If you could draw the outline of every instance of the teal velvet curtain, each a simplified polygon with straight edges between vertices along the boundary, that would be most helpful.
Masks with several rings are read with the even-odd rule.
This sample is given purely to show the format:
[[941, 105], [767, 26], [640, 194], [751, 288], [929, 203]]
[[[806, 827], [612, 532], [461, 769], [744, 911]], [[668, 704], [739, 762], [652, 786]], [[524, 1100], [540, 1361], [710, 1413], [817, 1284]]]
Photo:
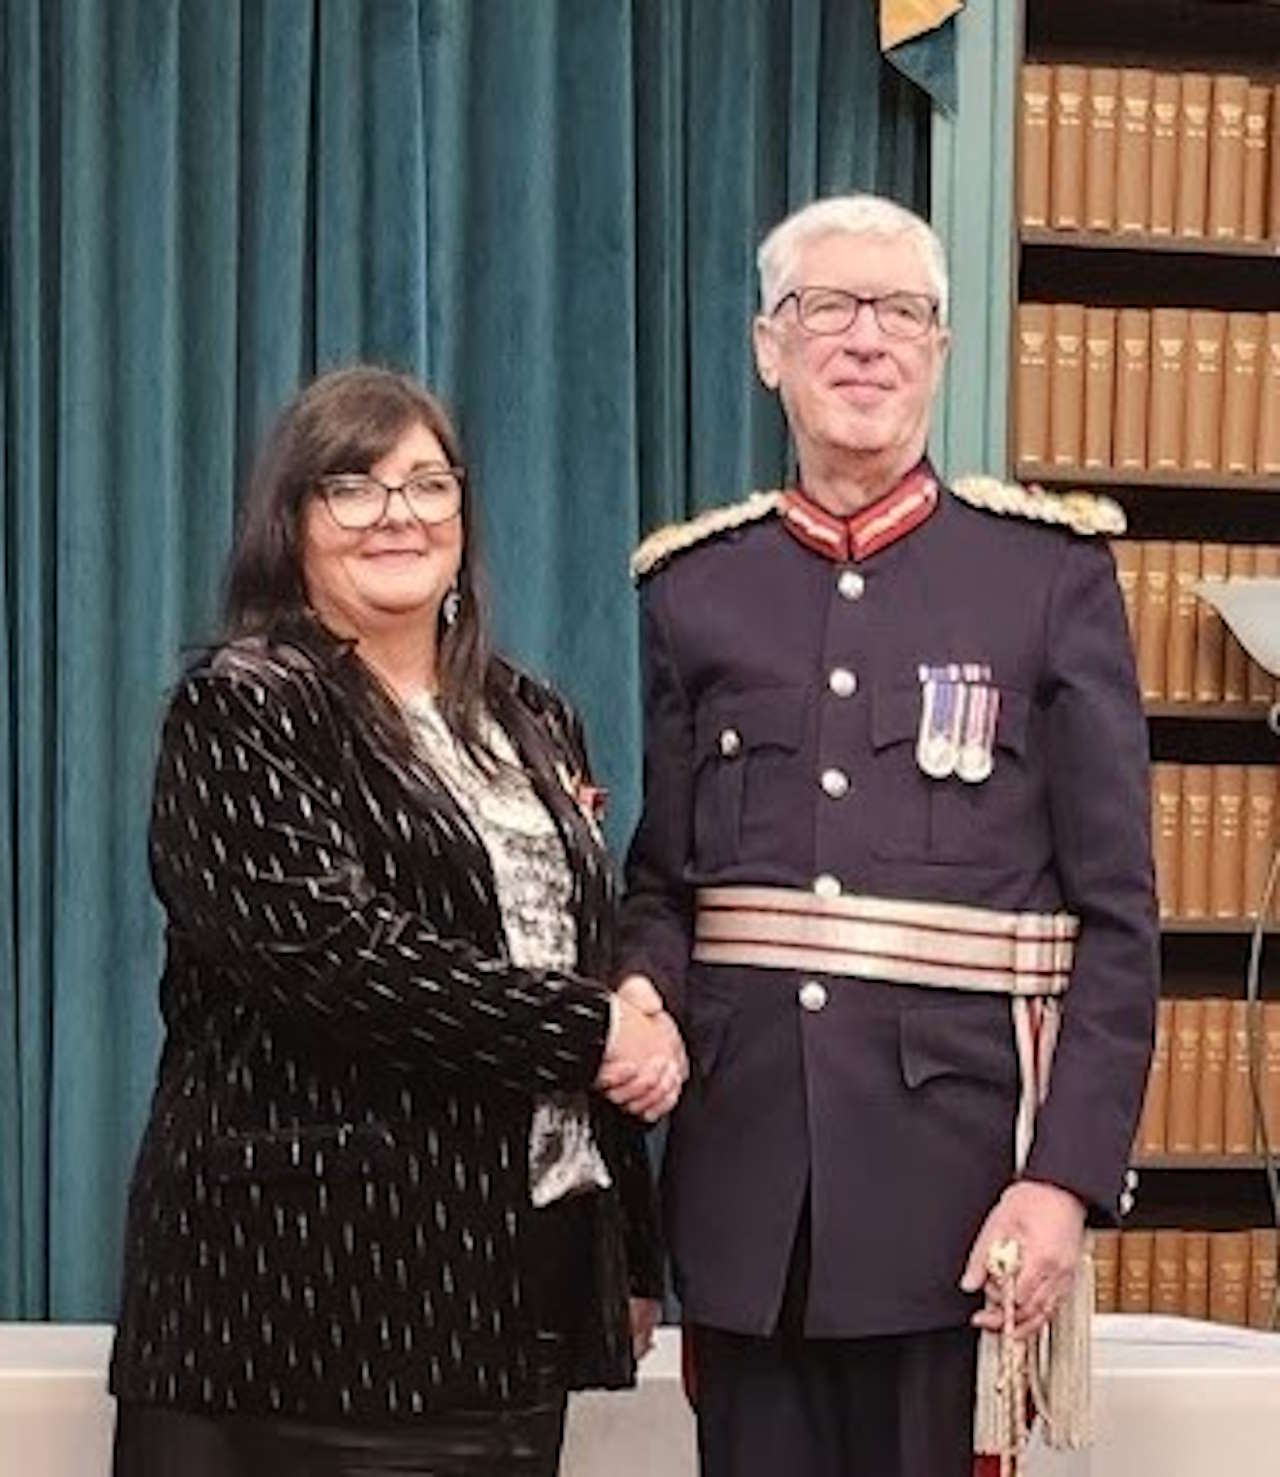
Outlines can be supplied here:
[[478, 486], [495, 610], [503, 643], [564, 686], [583, 709], [613, 806], [612, 838], [626, 839], [638, 796], [635, 616], [625, 560], [643, 529], [781, 477], [786, 453], [777, 411], [754, 386], [749, 351], [754, 246], [766, 225], [816, 193], [864, 186], [928, 205], [928, 100], [879, 60], [872, 0], [46, 0], [0, 0], [2, 64], [0, 540], [0, 1316], [96, 1319], [114, 1313], [124, 1189], [155, 1066], [160, 925], [145, 871], [146, 811], [159, 708], [184, 646], [213, 633], [239, 478], [272, 413], [314, 369], [364, 357], [425, 375], [457, 410]]

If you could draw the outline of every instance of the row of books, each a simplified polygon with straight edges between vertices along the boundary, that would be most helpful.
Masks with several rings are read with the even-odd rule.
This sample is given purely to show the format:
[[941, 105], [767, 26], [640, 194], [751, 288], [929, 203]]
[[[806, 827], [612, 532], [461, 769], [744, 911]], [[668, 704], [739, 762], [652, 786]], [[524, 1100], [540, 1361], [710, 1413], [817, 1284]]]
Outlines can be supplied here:
[[1016, 460], [1024, 466], [1142, 471], [1188, 471], [1232, 475], [1280, 475], [1280, 313], [1231, 312], [1179, 307], [1117, 309], [1070, 303], [1027, 302], [1017, 307]]
[[[1196, 920], [1235, 920], [1257, 917], [1277, 839], [1277, 766], [1269, 765], [1175, 763], [1162, 761], [1151, 764], [1151, 831], [1160, 914], [1165, 919]], [[1278, 916], [1273, 905], [1268, 917]]]
[[1197, 598], [1193, 587], [1202, 580], [1269, 578], [1280, 576], [1280, 546], [1157, 540], [1117, 540], [1111, 545], [1134, 648], [1141, 692], [1145, 701], [1213, 703], [1270, 703], [1276, 692], [1276, 682], [1265, 669], [1249, 658], [1210, 602]]
[[1271, 1227], [1217, 1232], [1177, 1229], [1098, 1231], [1093, 1234], [1097, 1312], [1150, 1313], [1184, 1316], [1261, 1329], [1276, 1328], [1277, 1232]]
[[1263, 1143], [1250, 1080], [1250, 1051], [1256, 1051], [1267, 1144], [1280, 1151], [1280, 1002], [1265, 1001], [1251, 1008], [1245, 1000], [1218, 998], [1163, 998], [1158, 1002], [1155, 1046], [1134, 1145], [1135, 1157], [1170, 1156], [1249, 1156], [1258, 1153]]
[[1019, 131], [1019, 209], [1022, 226], [1232, 240], [1280, 239], [1280, 87], [1238, 75], [1178, 74], [1131, 68], [1029, 64], [1022, 68]]

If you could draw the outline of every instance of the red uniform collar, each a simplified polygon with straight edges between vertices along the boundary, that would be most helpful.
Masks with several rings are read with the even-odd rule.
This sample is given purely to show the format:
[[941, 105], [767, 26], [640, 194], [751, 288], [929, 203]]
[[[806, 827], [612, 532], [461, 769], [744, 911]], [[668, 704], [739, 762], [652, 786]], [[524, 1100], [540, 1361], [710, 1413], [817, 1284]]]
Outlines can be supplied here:
[[922, 524], [936, 508], [939, 498], [938, 482], [928, 463], [922, 461], [888, 492], [849, 518], [834, 515], [796, 490], [785, 493], [782, 514], [786, 527], [802, 544], [836, 562], [860, 561], [884, 548]]

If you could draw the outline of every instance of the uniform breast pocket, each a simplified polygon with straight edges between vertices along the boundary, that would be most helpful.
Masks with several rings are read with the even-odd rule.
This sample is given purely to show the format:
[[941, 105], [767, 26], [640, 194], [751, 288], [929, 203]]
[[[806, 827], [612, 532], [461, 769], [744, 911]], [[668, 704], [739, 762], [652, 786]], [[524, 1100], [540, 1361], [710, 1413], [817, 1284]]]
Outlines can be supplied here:
[[706, 871], [769, 852], [786, 820], [789, 807], [788, 794], [795, 784], [796, 756], [805, 732], [807, 697], [805, 688], [783, 687], [736, 692], [707, 699], [695, 714], [695, 797], [694, 836], [696, 869]]

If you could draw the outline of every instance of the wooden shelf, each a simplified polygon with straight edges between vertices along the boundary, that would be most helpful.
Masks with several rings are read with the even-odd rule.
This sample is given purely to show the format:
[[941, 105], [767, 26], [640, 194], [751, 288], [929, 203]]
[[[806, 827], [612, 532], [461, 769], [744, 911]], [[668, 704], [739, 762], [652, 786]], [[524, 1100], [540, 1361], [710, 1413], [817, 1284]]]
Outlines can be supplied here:
[[1219, 257], [1259, 257], [1280, 260], [1280, 240], [1248, 241], [1229, 239], [1194, 238], [1133, 232], [1127, 233], [1056, 229], [1024, 226], [1020, 229], [1019, 238], [1024, 247], [1095, 251], [1114, 251]]
[[1161, 1155], [1135, 1156], [1130, 1162], [1130, 1168], [1137, 1171], [1231, 1171], [1255, 1173], [1266, 1168], [1264, 1157], [1259, 1154], [1237, 1155], [1215, 1154], [1163, 1154]]
[[[1252, 934], [1256, 926], [1255, 920], [1242, 918], [1222, 919], [1202, 919], [1168, 918], [1159, 920], [1162, 934], [1200, 936], [1237, 935]], [[1264, 924], [1263, 933], [1269, 937], [1280, 934], [1280, 920], [1273, 920]]]
[[1280, 476], [1257, 474], [1236, 475], [1182, 471], [1133, 471], [1111, 468], [1044, 468], [1018, 464], [1017, 480], [1036, 483], [1048, 489], [1104, 491], [1142, 489], [1203, 492], [1207, 494], [1241, 493], [1280, 494]]
[[1269, 699], [1250, 703], [1149, 701], [1144, 704], [1144, 711], [1149, 719], [1162, 720], [1183, 720], [1229, 722], [1267, 722], [1271, 704]]

